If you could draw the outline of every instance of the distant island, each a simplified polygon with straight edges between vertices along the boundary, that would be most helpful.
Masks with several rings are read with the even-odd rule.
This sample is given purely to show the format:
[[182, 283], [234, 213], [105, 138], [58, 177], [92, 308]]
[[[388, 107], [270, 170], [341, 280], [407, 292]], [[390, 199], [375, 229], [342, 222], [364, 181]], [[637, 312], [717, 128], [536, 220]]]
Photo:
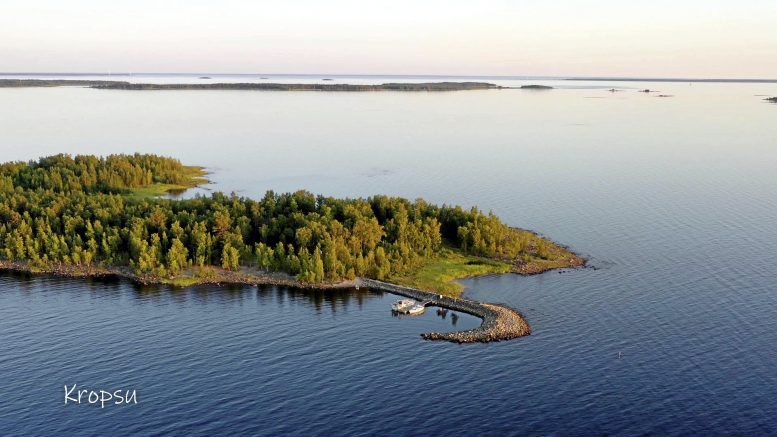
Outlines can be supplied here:
[[773, 103], [777, 103], [777, 97], [770, 97], [763, 100]]
[[21, 87], [50, 87], [73, 86], [86, 87], [98, 89], [125, 90], [257, 90], [280, 91], [449, 91], [498, 89], [507, 88], [488, 83], [480, 82], [439, 82], [417, 83], [387, 83], [375, 85], [361, 84], [337, 84], [333, 83], [321, 84], [246, 83], [212, 83], [166, 84], [132, 83], [124, 81], [83, 80], [52, 79], [48, 80], [32, 79], [0, 79], [0, 88]]
[[551, 86], [541, 85], [532, 84], [534, 85], [524, 85], [520, 87], [520, 89], [535, 90], [548, 90], [555, 89]]
[[495, 215], [456, 206], [436, 206], [419, 199], [415, 201], [379, 195], [364, 199], [340, 199], [314, 195], [306, 191], [278, 194], [270, 191], [260, 200], [219, 193], [183, 200], [159, 198], [161, 194], [206, 183], [206, 173], [202, 167], [186, 166], [173, 158], [138, 154], [101, 157], [57, 155], [30, 162], [15, 162], [0, 164], [0, 270], [75, 276], [122, 276], [144, 284], [160, 283], [182, 286], [205, 283], [272, 284], [306, 288], [356, 287], [361, 283], [387, 291], [422, 296], [444, 306], [475, 314], [484, 319], [484, 326], [476, 334], [440, 334], [429, 338], [456, 341], [489, 341], [512, 338], [531, 332], [513, 309], [501, 309], [460, 298], [462, 287], [454, 279], [477, 275], [503, 273], [536, 274], [550, 269], [581, 266], [586, 262], [581, 257], [537, 234], [505, 225]]

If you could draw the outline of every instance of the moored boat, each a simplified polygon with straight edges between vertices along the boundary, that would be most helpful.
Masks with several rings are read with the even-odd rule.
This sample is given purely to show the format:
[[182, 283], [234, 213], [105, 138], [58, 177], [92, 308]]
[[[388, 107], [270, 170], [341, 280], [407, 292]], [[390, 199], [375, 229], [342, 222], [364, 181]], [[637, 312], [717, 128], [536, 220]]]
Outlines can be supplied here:
[[392, 311], [406, 313], [411, 308], [417, 304], [417, 302], [413, 300], [407, 299], [396, 300], [392, 305]]
[[422, 314], [425, 310], [425, 306], [424, 306], [420, 304], [415, 304], [407, 310], [407, 314], [414, 315]]

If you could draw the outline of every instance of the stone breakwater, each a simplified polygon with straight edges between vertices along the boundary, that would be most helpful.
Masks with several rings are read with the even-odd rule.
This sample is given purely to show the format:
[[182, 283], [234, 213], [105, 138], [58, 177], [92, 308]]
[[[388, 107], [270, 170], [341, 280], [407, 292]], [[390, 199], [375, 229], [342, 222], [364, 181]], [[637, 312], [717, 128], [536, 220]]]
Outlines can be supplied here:
[[503, 305], [482, 303], [474, 300], [448, 297], [411, 288], [369, 279], [359, 279], [359, 283], [370, 288], [408, 297], [422, 301], [430, 300], [432, 305], [473, 315], [482, 319], [481, 326], [471, 330], [451, 332], [434, 332], [421, 334], [421, 337], [427, 340], [441, 340], [459, 343], [490, 342], [513, 339], [531, 334], [531, 328], [520, 313], [513, 309]]

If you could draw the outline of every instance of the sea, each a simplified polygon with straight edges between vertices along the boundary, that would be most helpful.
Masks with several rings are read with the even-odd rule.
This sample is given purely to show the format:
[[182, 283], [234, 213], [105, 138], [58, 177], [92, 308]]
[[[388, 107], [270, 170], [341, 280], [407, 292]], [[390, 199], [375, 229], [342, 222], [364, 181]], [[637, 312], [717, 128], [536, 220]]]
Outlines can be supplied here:
[[[510, 274], [461, 280], [468, 298], [506, 304], [522, 312], [532, 327], [532, 335], [507, 342], [463, 345], [421, 340], [421, 332], [476, 328], [479, 318], [430, 308], [420, 317], [393, 317], [389, 304], [399, 297], [366, 289], [307, 292], [288, 288], [236, 286], [142, 287], [123, 280], [83, 280], [0, 273], [0, 435], [305, 435], [600, 435], [777, 434], [777, 106], [763, 100], [777, 94], [777, 82], [636, 81], [522, 77], [152, 74], [70, 75], [0, 74], [0, 78], [67, 78], [159, 83], [255, 82], [312, 83], [355, 83], [481, 81], [511, 87], [538, 84], [552, 86], [553, 90], [503, 89], [445, 92], [359, 92], [188, 90], [160, 91], [99, 90], [82, 87], [0, 88], [0, 156], [3, 161], [26, 161], [53, 154], [156, 153], [208, 168], [211, 183], [183, 196], [206, 195], [216, 190], [251, 197], [303, 189], [326, 196], [357, 197], [386, 194], [492, 211], [510, 225], [531, 229], [588, 258], [588, 267], [526, 277]], [[119, 405], [68, 401], [67, 389], [134, 393], [136, 401]]]

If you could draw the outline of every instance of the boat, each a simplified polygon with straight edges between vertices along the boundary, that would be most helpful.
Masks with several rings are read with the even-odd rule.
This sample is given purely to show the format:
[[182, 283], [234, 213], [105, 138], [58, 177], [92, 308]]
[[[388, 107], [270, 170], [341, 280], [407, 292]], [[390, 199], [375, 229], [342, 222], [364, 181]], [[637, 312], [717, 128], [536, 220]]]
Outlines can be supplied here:
[[415, 304], [406, 311], [408, 315], [417, 315], [422, 314], [425, 310], [425, 306], [424, 306], [420, 304]]
[[392, 311], [400, 312], [404, 313], [408, 311], [413, 306], [417, 305], [417, 301], [406, 299], [396, 300], [392, 305]]
[[399, 313], [407, 314], [412, 315], [418, 315], [424, 313], [425, 309], [425, 305], [429, 302], [422, 303], [409, 299], [401, 299], [403, 300], [398, 300], [392, 304], [392, 311]]

